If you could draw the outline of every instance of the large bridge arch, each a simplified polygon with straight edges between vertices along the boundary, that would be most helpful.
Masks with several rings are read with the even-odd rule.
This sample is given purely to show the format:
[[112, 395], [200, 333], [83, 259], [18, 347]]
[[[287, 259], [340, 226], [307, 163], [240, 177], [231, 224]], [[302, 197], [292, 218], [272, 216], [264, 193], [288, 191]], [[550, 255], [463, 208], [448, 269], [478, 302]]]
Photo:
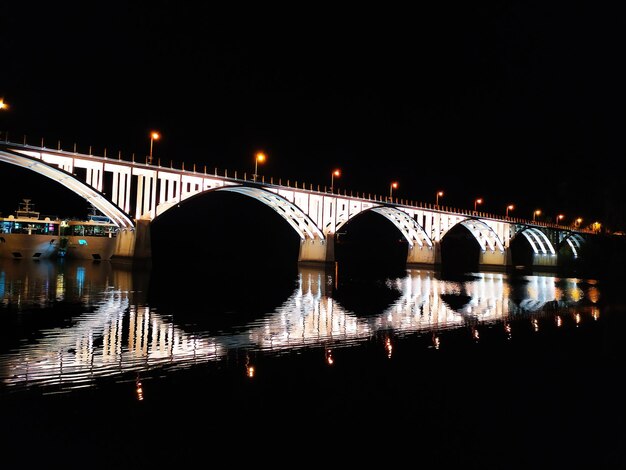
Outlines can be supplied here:
[[101, 185], [95, 187], [79, 180], [70, 172], [71, 168], [62, 167], [34, 157], [32, 155], [13, 151], [7, 148], [0, 148], [0, 161], [37, 173], [59, 184], [85, 200], [107, 217], [120, 229], [117, 235], [114, 256], [127, 258], [146, 259], [151, 257], [149, 238], [145, 235], [150, 232], [146, 221], [135, 222], [128, 213], [104, 195], [101, 190]]
[[420, 225], [406, 212], [393, 207], [385, 206], [376, 206], [351, 215], [349, 219], [342, 222], [337, 228], [337, 232], [347, 223], [351, 221], [356, 217], [369, 213], [374, 213], [379, 214], [391, 222], [398, 230], [407, 241], [410, 249], [415, 246], [422, 247], [426, 246], [432, 248], [433, 242], [421, 225]]
[[390, 223], [404, 239], [407, 244], [407, 252], [405, 262], [408, 265], [433, 265], [435, 261], [435, 243], [429, 236], [423, 227], [407, 212], [398, 208], [385, 205], [378, 205], [366, 209], [360, 212], [351, 214], [350, 217], [342, 221], [337, 227], [337, 233], [347, 224], [361, 218], [374, 214], [381, 217]]
[[[231, 245], [234, 238], [243, 254], [251, 260], [265, 257], [269, 242], [275, 238], [281, 239], [284, 243], [288, 243], [267, 217], [271, 213], [276, 214], [277, 219], [282, 219], [299, 241], [299, 259], [304, 258], [312, 246], [322, 248], [326, 246], [326, 238], [322, 232], [306, 214], [297, 206], [278, 194], [266, 190], [261, 187], [238, 185], [226, 185], [194, 194], [177, 203], [159, 211], [152, 224], [160, 230], [161, 225], [166, 223], [171, 225], [168, 219], [173, 216], [172, 211], [179, 211], [174, 217], [187, 221], [191, 219], [197, 224], [197, 235], [201, 240], [203, 232], [205, 239], [215, 241], [215, 237], [210, 237], [208, 228], [211, 222], [203, 219], [212, 219], [214, 214], [204, 212], [204, 207], [216, 207], [207, 202], [206, 198], [215, 195], [235, 194], [244, 197], [238, 201], [249, 200], [251, 205], [241, 206], [241, 202], [230, 203], [223, 196], [220, 200], [221, 209], [229, 213], [231, 229], [226, 225], [221, 231], [230, 234], [230, 242], [223, 239], [211, 251], [205, 248], [199, 249], [196, 240], [189, 240], [190, 245], [195, 246], [197, 255], [203, 257], [211, 255], [220, 259], [219, 249], [226, 249], [224, 243]], [[166, 256], [161, 234], [156, 230], [155, 248], [161, 255]], [[268, 207], [270, 212], [264, 211], [264, 216], [255, 215], [257, 211], [253, 206], [254, 202]], [[244, 234], [233, 235], [232, 228], [243, 230]], [[286, 246], [284, 252], [291, 252]], [[176, 237], [180, 245], [180, 237]], [[265, 240], [259, 245], [259, 240]], [[191, 229], [190, 234], [195, 234]]]
[[563, 248], [568, 248], [571, 252], [574, 258], [578, 258], [580, 254], [580, 250], [583, 245], [586, 241], [584, 237], [578, 233], [572, 232], [566, 232], [561, 235], [558, 247], [560, 251]]
[[518, 267], [531, 268], [552, 268], [557, 266], [558, 262], [558, 251], [548, 236], [541, 228], [529, 225], [524, 225], [515, 233], [510, 242], [511, 256], [511, 264]]
[[507, 264], [506, 250], [503, 240], [489, 224], [482, 220], [475, 218], [465, 218], [450, 226], [442, 235], [440, 245], [440, 261], [444, 269], [471, 271], [483, 268], [504, 269]]
[[135, 225], [131, 218], [119, 207], [108, 199], [99, 191], [75, 178], [72, 174], [64, 169], [49, 164], [41, 160], [16, 152], [6, 149], [0, 149], [0, 161], [5, 162], [32, 171], [48, 178], [62, 185], [71, 191], [80, 196], [113, 221], [121, 230], [131, 230], [135, 228]]
[[278, 214], [287, 221], [292, 228], [297, 232], [302, 242], [319, 240], [325, 243], [325, 237], [322, 232], [308, 216], [301, 209], [278, 194], [268, 191], [258, 187], [244, 186], [225, 186], [211, 191], [222, 191], [235, 192], [252, 198], [261, 202], [271, 208]]

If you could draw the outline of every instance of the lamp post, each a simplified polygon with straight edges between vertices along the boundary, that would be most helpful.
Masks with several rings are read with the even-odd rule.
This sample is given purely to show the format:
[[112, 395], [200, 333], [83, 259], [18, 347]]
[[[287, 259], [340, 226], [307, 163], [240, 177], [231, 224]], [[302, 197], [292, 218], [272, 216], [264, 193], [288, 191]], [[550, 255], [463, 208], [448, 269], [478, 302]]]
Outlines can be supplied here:
[[583, 219], [579, 217], [575, 221], [575, 227], [578, 228], [579, 228], [581, 224]]
[[565, 216], [562, 214], [560, 214], [556, 216], [556, 224], [558, 224], [560, 220], [562, 220]]
[[[0, 111], [9, 109], [9, 105], [3, 100], [5, 99], [0, 97]], [[5, 140], [8, 141], [8, 131], [5, 136]], [[2, 133], [2, 131], [0, 131], [0, 136]]]
[[536, 217], [537, 215], [541, 215], [541, 210], [538, 209], [533, 212], [533, 216], [532, 221], [534, 222], [536, 221]]
[[336, 169], [332, 171], [331, 176], [331, 184], [330, 188], [331, 194], [334, 190], [334, 179], [335, 177], [339, 177], [341, 174], [340, 170], [338, 169]]
[[153, 130], [150, 134], [150, 149], [149, 153], [148, 162], [150, 164], [152, 164], [153, 158], [153, 142], [160, 139], [160, 133]]
[[439, 205], [439, 197], [443, 197], [444, 193], [443, 191], [438, 191], [436, 194], [436, 206], [438, 209]]
[[515, 205], [511, 204], [506, 207], [506, 213], [505, 217], [508, 218], [509, 216], [509, 210], [513, 210]]
[[398, 183], [394, 181], [390, 185], [390, 201], [393, 202], [393, 190], [398, 188]]
[[482, 198], [477, 198], [474, 202], [474, 213], [476, 213], [478, 204], [482, 204], [483, 200]]
[[253, 176], [253, 181], [255, 181], [256, 183], [257, 178], [257, 174], [258, 162], [263, 163], [266, 159], [266, 155], [262, 152], [257, 152], [255, 156], [255, 168]]

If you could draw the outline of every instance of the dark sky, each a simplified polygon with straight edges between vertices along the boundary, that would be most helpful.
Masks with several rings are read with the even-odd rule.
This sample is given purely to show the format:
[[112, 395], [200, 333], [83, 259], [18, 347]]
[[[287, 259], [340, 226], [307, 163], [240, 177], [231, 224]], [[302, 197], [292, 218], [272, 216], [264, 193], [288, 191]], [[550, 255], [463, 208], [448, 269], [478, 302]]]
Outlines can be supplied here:
[[[311, 4], [273, 8], [263, 3], [253, 8], [239, 3], [229, 11], [216, 8], [213, 2], [151, 2], [15, 3], [4, 5], [0, 27], [0, 95], [12, 108], [0, 115], [0, 129], [14, 140], [38, 144], [42, 138], [53, 148], [60, 139], [62, 148], [101, 153], [147, 156], [150, 129], [158, 129], [164, 136], [153, 149], [160, 159], [252, 173], [255, 151], [262, 149], [269, 155], [259, 174], [328, 186], [332, 169], [343, 169], [336, 187], [387, 195], [391, 181], [398, 180], [397, 197], [432, 202], [438, 189], [446, 192], [442, 203], [469, 209], [477, 197], [485, 198], [482, 209], [502, 214], [509, 203], [517, 205], [514, 216], [527, 217], [538, 207], [550, 218], [559, 213], [604, 221], [624, 212], [622, 188], [625, 120], [624, 15], [598, 3], [506, 2], [470, 2], [463, 6], [440, 1], [433, 5], [411, 4], [412, 9], [379, 5], [340, 10], [336, 6]], [[5, 211], [13, 209], [21, 195], [0, 188], [0, 204]]]

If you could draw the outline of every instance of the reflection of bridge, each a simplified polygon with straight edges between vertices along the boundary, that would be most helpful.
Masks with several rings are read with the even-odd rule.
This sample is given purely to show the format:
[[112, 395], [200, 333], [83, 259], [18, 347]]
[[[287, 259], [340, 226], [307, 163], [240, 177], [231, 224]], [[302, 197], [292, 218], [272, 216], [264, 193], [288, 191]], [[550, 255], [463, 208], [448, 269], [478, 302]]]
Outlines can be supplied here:
[[[149, 368], [181, 369], [203, 362], [225, 360], [230, 350], [265, 351], [279, 352], [306, 347], [347, 345], [367, 340], [379, 332], [392, 332], [397, 335], [426, 331], [431, 332], [509, 320], [521, 313], [539, 312], [547, 302], [559, 301], [563, 305], [576, 304], [584, 294], [573, 280], [558, 288], [552, 276], [528, 276], [525, 282], [513, 288], [501, 273], [484, 273], [467, 282], [439, 281], [432, 271], [409, 270], [404, 278], [389, 280], [387, 287], [399, 294], [399, 298], [386, 308], [366, 317], [360, 317], [337, 302], [327, 291], [332, 282], [322, 270], [301, 268], [299, 286], [288, 299], [271, 314], [245, 325], [234, 325], [237, 333], [211, 335], [202, 331], [190, 333], [171, 322], [171, 313], [146, 304], [144, 298], [135, 298], [146, 286], [132, 285], [133, 279], [128, 273], [117, 273], [107, 264], [100, 266], [91, 264], [86, 272], [82, 265], [60, 274], [50, 270], [41, 270], [31, 286], [12, 282], [12, 272], [1, 270], [3, 303], [19, 298], [36, 300], [50, 292], [58, 299], [81, 300], [86, 306], [70, 326], [61, 326], [40, 331], [36, 343], [21, 345], [17, 350], [0, 355], [0, 371], [2, 382], [9, 387], [22, 384], [60, 385], [66, 388], [87, 386], [97, 378], [143, 371]], [[466, 304], [453, 308], [442, 300], [443, 296], [461, 296]], [[88, 276], [99, 276], [98, 283]]]
[[532, 252], [534, 266], [556, 266], [559, 249], [565, 248], [576, 257], [589, 232], [550, 224], [539, 223], [482, 213], [424, 204], [367, 194], [337, 193], [310, 185], [262, 179], [254, 181], [251, 175], [224, 172], [219, 176], [216, 168], [213, 174], [202, 171], [179, 169], [140, 162], [97, 156], [10, 143], [0, 143], [0, 161], [32, 170], [60, 183], [84, 198], [109, 217], [122, 229], [118, 241], [116, 256], [141, 258], [150, 256], [149, 222], [188, 198], [213, 191], [226, 191], [240, 193], [272, 207], [300, 236], [299, 262], [325, 263], [334, 261], [335, 236], [341, 227], [365, 212], [375, 213], [387, 219], [405, 239], [408, 245], [407, 264], [433, 266], [441, 262], [441, 241], [452, 229], [463, 227], [476, 242], [476, 248], [480, 250], [479, 267], [502, 267], [511, 265], [511, 241], [521, 239]]

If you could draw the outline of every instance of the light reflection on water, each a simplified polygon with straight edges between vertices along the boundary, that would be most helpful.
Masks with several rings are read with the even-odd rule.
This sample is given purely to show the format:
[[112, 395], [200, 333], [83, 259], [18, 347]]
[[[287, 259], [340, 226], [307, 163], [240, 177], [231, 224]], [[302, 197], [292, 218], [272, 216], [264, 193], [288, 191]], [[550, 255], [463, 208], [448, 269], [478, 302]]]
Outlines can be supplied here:
[[[67, 392], [79, 388], [95, 386], [99, 379], [121, 377], [133, 372], [182, 370], [200, 363], [225, 360], [231, 352], [277, 354], [304, 348], [323, 348], [327, 364], [333, 364], [333, 349], [347, 347], [366, 341], [385, 332], [385, 350], [390, 358], [393, 352], [392, 336], [427, 333], [433, 338], [430, 347], [438, 349], [446, 347], [445, 332], [466, 328], [474, 341], [480, 341], [483, 327], [501, 324], [502, 336], [510, 339], [516, 335], [511, 320], [527, 318], [536, 332], [540, 332], [540, 319], [548, 315], [557, 326], [596, 320], [601, 313], [596, 304], [601, 296], [597, 286], [574, 279], [562, 279], [549, 275], [508, 276], [502, 273], [476, 273], [461, 280], [442, 280], [435, 271], [410, 269], [404, 276], [386, 279], [383, 286], [394, 300], [376, 310], [368, 309], [366, 316], [355, 307], [361, 294], [365, 296], [368, 285], [356, 290], [355, 303], [347, 299], [342, 303], [335, 272], [312, 268], [299, 268], [292, 293], [272, 310], [256, 316], [236, 317], [237, 321], [226, 328], [204, 328], [177, 321], [180, 312], [172, 304], [148, 303], [149, 271], [133, 270], [108, 263], [0, 260], [0, 314], [19, 323], [21, 318], [37, 314], [48, 319], [24, 337], [12, 338], [11, 346], [0, 351], [0, 380], [4, 389], [13, 392], [36, 386], [55, 386], [56, 391]], [[204, 321], [210, 323], [211, 301], [205, 298]], [[53, 315], [55, 308], [66, 313]], [[255, 374], [251, 364], [246, 373]]]

